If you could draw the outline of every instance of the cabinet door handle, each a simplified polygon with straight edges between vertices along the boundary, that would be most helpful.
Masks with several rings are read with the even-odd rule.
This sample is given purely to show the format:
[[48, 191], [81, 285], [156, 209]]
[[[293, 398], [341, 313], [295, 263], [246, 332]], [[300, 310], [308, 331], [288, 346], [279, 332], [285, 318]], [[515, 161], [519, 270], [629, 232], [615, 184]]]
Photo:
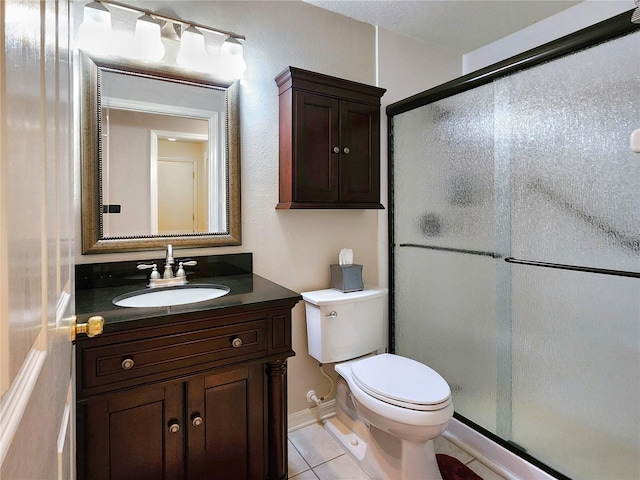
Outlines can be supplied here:
[[239, 348], [243, 343], [241, 338], [239, 337], [234, 337], [231, 342], [232, 346], [235, 348]]
[[195, 427], [201, 426], [203, 422], [203, 418], [198, 414], [200, 413], [194, 413], [191, 418], [192, 420], [192, 425]]
[[345, 147], [343, 150], [344, 154], [349, 154], [350, 152], [350, 151], [349, 147]]
[[337, 153], [336, 154], [340, 153], [340, 148], [338, 146], [334, 146], [333, 149], [333, 153]]
[[176, 420], [172, 420], [169, 422], [168, 429], [171, 434], [178, 433], [180, 430], [180, 425], [178, 421]]
[[123, 370], [127, 370], [131, 369], [134, 365], [134, 360], [131, 358], [126, 358], [122, 361], [121, 366]]

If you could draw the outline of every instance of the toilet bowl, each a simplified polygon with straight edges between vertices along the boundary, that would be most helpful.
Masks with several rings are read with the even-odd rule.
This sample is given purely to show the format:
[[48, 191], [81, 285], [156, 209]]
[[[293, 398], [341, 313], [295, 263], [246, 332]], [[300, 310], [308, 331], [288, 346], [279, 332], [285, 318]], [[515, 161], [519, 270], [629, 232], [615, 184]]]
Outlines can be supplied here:
[[336, 417], [327, 421], [326, 428], [357, 461], [365, 472], [375, 479], [441, 480], [432, 440], [443, 432], [454, 414], [448, 385], [437, 373], [425, 365], [397, 355], [382, 354], [339, 364], [334, 367], [346, 384], [346, 388], [338, 388]]
[[359, 292], [347, 293], [331, 290], [301, 293], [307, 305], [307, 328], [310, 355], [323, 363], [337, 363], [335, 369], [339, 375], [336, 392], [336, 416], [325, 421], [325, 427], [367, 474], [375, 480], [442, 480], [436, 461], [433, 440], [445, 430], [453, 415], [453, 407], [449, 385], [439, 374], [424, 364], [401, 356], [387, 353], [376, 354], [376, 350], [384, 346], [383, 300], [387, 289], [370, 289]]

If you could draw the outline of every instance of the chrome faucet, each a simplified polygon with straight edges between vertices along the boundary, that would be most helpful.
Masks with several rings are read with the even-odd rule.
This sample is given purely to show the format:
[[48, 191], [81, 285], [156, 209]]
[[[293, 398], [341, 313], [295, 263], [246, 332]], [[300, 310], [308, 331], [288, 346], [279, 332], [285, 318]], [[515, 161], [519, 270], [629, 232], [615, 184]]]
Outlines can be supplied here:
[[184, 267], [197, 265], [197, 261], [186, 259], [178, 261], [178, 268], [174, 277], [173, 267], [176, 262], [173, 256], [173, 247], [171, 244], [167, 244], [164, 271], [161, 279], [158, 271], [156, 263], [142, 263], [137, 265], [137, 269], [141, 270], [148, 269], [152, 269], [149, 279], [148, 287], [155, 288], [153, 287], [183, 285], [187, 283], [186, 272]]
[[163, 277], [165, 279], [169, 279], [173, 278], [173, 266], [175, 262], [173, 255], [173, 248], [171, 244], [167, 244], [166, 251], [166, 257], [164, 270]]

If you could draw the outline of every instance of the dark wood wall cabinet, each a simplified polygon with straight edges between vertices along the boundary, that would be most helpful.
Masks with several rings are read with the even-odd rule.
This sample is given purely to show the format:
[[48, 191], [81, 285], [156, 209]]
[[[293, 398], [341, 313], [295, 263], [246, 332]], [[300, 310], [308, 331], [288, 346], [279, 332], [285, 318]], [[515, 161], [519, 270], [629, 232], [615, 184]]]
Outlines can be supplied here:
[[265, 479], [282, 480], [287, 477], [286, 430], [286, 359], [294, 354], [291, 348], [291, 309], [297, 300], [288, 300], [273, 304], [206, 311], [158, 319], [155, 325], [105, 333], [92, 339], [78, 339], [76, 345], [77, 379], [77, 456], [78, 478], [90, 480], [138, 480], [185, 479], [192, 480]]
[[293, 67], [289, 67], [275, 78], [279, 91], [279, 198], [278, 209], [346, 208], [358, 209], [381, 209], [380, 196], [380, 99], [386, 90]]

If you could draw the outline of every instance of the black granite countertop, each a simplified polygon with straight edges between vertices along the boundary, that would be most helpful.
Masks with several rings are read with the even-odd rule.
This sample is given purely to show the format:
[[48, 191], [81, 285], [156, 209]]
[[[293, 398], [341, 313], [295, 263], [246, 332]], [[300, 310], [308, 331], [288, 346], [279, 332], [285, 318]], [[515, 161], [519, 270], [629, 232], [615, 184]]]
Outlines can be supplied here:
[[[84, 266], [76, 272], [77, 284], [75, 297], [77, 322], [82, 323], [92, 316], [99, 315], [105, 319], [104, 332], [111, 332], [185, 319], [196, 318], [204, 313], [224, 309], [229, 312], [287, 304], [293, 305], [302, 299], [300, 294], [248, 271], [245, 264], [242, 268], [227, 268], [228, 264], [223, 268], [207, 266], [205, 261], [198, 264], [206, 264], [190, 276], [188, 272], [189, 285], [198, 284], [213, 284], [224, 285], [230, 289], [229, 293], [215, 299], [190, 304], [162, 307], [136, 308], [120, 307], [113, 304], [113, 299], [120, 295], [134, 291], [148, 289], [145, 275], [135, 271], [136, 262], [122, 262], [118, 264], [99, 264], [99, 268]], [[130, 275], [119, 275], [119, 272], [135, 272]], [[245, 258], [240, 258], [241, 263], [246, 263]], [[209, 272], [217, 275], [206, 276]], [[249, 258], [249, 271], [252, 265]]]

